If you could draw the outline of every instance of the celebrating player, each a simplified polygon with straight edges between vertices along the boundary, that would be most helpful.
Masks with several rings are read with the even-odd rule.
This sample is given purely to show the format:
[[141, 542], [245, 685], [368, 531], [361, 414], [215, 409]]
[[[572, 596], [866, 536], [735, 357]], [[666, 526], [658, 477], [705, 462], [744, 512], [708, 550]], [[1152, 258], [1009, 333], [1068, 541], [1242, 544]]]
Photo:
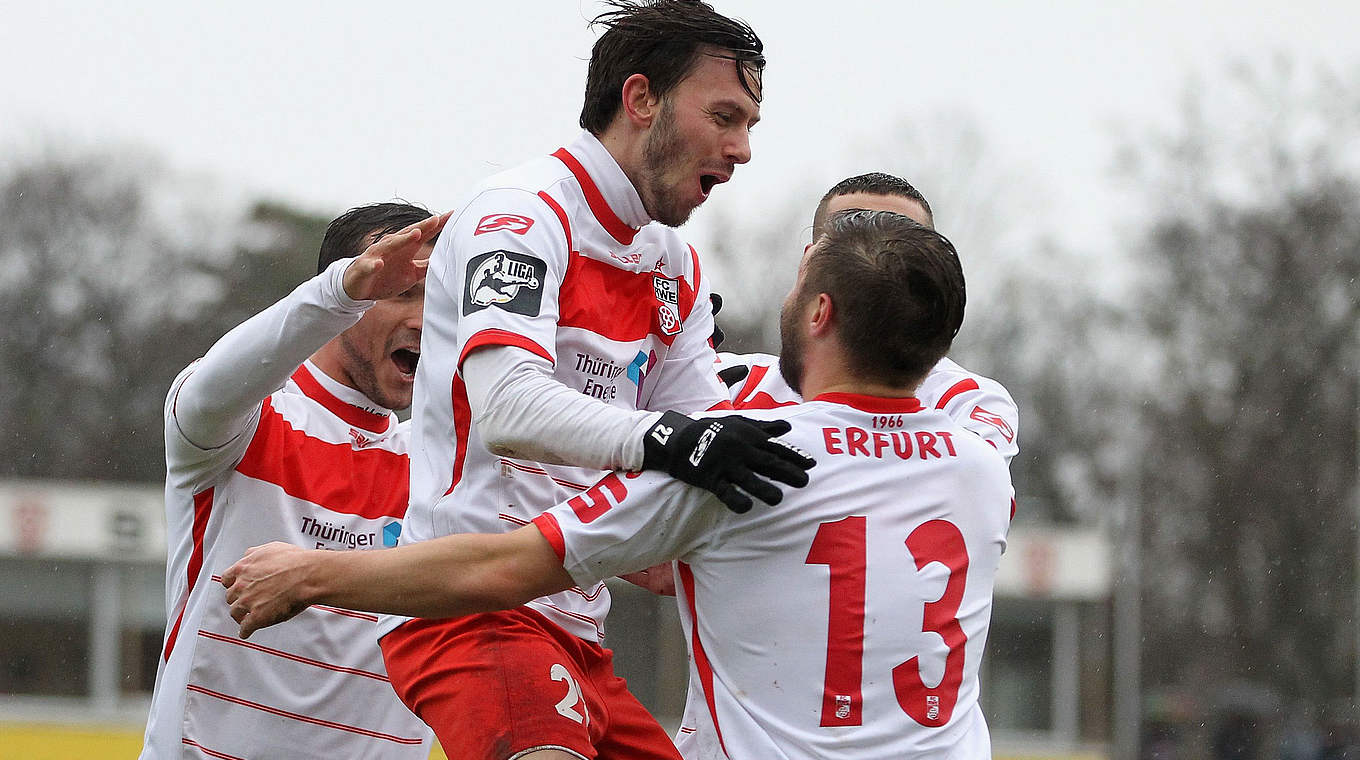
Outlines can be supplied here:
[[[1011, 490], [1006, 465], [996, 451], [938, 410], [922, 406], [911, 391], [946, 351], [963, 318], [963, 274], [952, 245], [936, 233], [892, 212], [854, 211], [831, 216], [826, 232], [806, 254], [781, 316], [784, 376], [810, 402], [752, 413], [792, 423], [785, 440], [812, 453], [817, 462], [808, 488], [791, 492], [784, 504], [737, 516], [721, 508], [709, 493], [654, 473], [615, 473], [510, 534], [453, 536], [352, 559], [275, 544], [254, 549], [223, 575], [233, 615], [245, 636], [316, 603], [428, 616], [455, 615], [513, 605], [534, 596], [678, 557], [682, 620], [691, 656], [691, 681], [701, 685], [678, 739], [685, 758], [877, 759], [990, 757], [989, 735], [978, 703], [978, 672], [989, 623], [994, 577], [1007, 535]], [[598, 699], [566, 682], [554, 694], [560, 708], [590, 722], [600, 717]]]
[[[769, 439], [788, 429], [781, 421], [697, 420], [684, 414], [731, 406], [715, 372], [708, 288], [695, 253], [673, 230], [750, 156], [749, 129], [759, 119], [763, 45], [750, 29], [696, 0], [617, 2], [596, 21], [605, 28], [591, 55], [579, 136], [564, 148], [481, 182], [466, 198], [431, 256], [422, 357], [415, 383], [410, 511], [402, 544], [454, 533], [493, 533], [521, 527], [551, 505], [583, 492], [608, 469], [664, 471], [710, 490], [736, 511], [781, 499], [778, 483], [803, 485], [810, 461]], [[602, 582], [532, 598], [515, 610], [448, 620], [384, 620], [381, 644], [395, 691], [434, 729], [449, 756], [475, 758], [569, 757], [672, 758], [676, 752], [663, 731], [613, 674], [609, 652], [600, 645], [610, 597]], [[603, 700], [587, 716], [565, 693]], [[700, 440], [710, 455], [690, 457]]]
[[[1018, 408], [1005, 388], [998, 382], [970, 371], [944, 356], [930, 371], [915, 393], [923, 405], [946, 411], [958, 424], [980, 436], [998, 450], [1008, 462], [1018, 453]], [[933, 213], [925, 197], [906, 180], [882, 172], [873, 172], [848, 178], [836, 184], [823, 196], [814, 213], [812, 232], [814, 242], [825, 230], [826, 221], [831, 214], [850, 209], [894, 211], [934, 230]], [[796, 403], [802, 399], [782, 378], [778, 357], [767, 354], [736, 354], [724, 352], [719, 354], [720, 375], [731, 380], [731, 395], [734, 406], [739, 409], [768, 408]]]
[[169, 620], [141, 757], [373, 757], [424, 760], [430, 753], [431, 733], [392, 692], [376, 642], [377, 617], [324, 607], [311, 608], [301, 619], [243, 647], [211, 581], [247, 547], [272, 539], [310, 548], [365, 549], [395, 545], [407, 504], [408, 430], [390, 411], [409, 406], [419, 350], [426, 257], [447, 218], [406, 204], [386, 203], [355, 208], [331, 222], [321, 246], [317, 276], [228, 333], [175, 380], [166, 402], [167, 514], [170, 533], [166, 601]]

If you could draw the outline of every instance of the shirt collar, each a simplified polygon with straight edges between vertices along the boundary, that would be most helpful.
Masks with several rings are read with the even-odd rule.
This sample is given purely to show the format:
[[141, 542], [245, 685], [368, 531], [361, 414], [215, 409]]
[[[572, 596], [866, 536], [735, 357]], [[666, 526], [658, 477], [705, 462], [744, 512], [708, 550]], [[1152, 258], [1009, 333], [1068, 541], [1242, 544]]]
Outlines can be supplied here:
[[881, 397], [839, 392], [828, 392], [817, 395], [813, 400], [822, 401], [846, 405], [864, 412], [883, 414], [891, 413], [896, 414], [921, 412], [923, 408], [919, 400], [914, 397]]
[[386, 432], [391, 424], [392, 412], [374, 403], [359, 391], [342, 384], [327, 375], [308, 360], [294, 372], [291, 378], [303, 394], [316, 401], [350, 425], [371, 432], [379, 433]]
[[[591, 209], [602, 224], [620, 243], [631, 244], [631, 234], [652, 221], [646, 211], [638, 192], [614, 158], [597, 138], [588, 131], [583, 130], [577, 138], [565, 148], [554, 154], [570, 168], [582, 186]], [[629, 239], [620, 239], [620, 232]], [[626, 233], [619, 225], [631, 231]]]

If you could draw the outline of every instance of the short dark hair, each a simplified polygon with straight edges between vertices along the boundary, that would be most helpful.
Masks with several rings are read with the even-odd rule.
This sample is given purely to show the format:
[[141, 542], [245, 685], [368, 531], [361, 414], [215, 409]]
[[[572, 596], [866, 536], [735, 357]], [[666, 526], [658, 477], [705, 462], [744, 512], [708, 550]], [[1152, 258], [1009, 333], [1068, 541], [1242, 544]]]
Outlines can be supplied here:
[[333, 220], [328, 226], [321, 245], [318, 259], [317, 274], [321, 273], [332, 263], [340, 259], [358, 256], [373, 242], [385, 235], [398, 231], [434, 215], [426, 209], [405, 202], [382, 202], [352, 208]]
[[824, 194], [819, 203], [814, 214], [813, 227], [813, 238], [814, 242], [822, 233], [826, 223], [828, 205], [833, 198], [843, 195], [858, 193], [903, 197], [914, 201], [920, 205], [926, 214], [927, 227], [934, 229], [933, 213], [930, 205], [922, 194], [905, 179], [882, 172], [871, 172], [854, 176], [840, 181]]
[[623, 83], [635, 73], [647, 76], [651, 90], [659, 97], [667, 95], [690, 73], [705, 47], [720, 48], [719, 56], [733, 59], [740, 82], [747, 93], [759, 103], [759, 83], [750, 81], [764, 69], [763, 43], [746, 23], [725, 17], [701, 0], [610, 0], [607, 4], [611, 9], [595, 17], [591, 26], [603, 26], [605, 30], [593, 47], [588, 72], [580, 126], [598, 136], [609, 126], [621, 107]]
[[800, 301], [804, 302], [822, 292], [831, 297], [839, 337], [855, 372], [873, 381], [893, 385], [916, 385], [947, 352], [963, 321], [966, 297], [964, 276], [958, 254], [949, 239], [901, 214], [884, 211], [846, 210], [827, 219], [826, 230], [807, 259]]

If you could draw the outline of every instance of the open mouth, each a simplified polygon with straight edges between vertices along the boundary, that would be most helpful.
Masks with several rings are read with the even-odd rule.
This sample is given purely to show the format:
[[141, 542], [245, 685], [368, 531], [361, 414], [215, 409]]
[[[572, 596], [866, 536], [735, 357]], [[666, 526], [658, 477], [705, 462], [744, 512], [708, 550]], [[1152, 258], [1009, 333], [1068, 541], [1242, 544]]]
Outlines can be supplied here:
[[392, 351], [391, 358], [398, 369], [403, 375], [413, 377], [416, 371], [419, 359], [419, 352], [403, 348]]
[[700, 188], [702, 193], [705, 197], [709, 195], [712, 189], [717, 185], [725, 181], [725, 179], [717, 175], [711, 174], [704, 174], [700, 176]]

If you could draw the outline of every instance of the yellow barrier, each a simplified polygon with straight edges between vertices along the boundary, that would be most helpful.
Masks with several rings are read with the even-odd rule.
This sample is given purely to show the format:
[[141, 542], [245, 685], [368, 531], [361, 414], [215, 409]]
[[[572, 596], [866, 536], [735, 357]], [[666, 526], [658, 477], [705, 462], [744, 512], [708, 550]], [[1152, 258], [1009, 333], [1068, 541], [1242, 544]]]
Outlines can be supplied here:
[[124, 726], [66, 726], [42, 724], [0, 724], [0, 760], [71, 760], [100, 757], [115, 758], [136, 758], [142, 747], [142, 731]]

